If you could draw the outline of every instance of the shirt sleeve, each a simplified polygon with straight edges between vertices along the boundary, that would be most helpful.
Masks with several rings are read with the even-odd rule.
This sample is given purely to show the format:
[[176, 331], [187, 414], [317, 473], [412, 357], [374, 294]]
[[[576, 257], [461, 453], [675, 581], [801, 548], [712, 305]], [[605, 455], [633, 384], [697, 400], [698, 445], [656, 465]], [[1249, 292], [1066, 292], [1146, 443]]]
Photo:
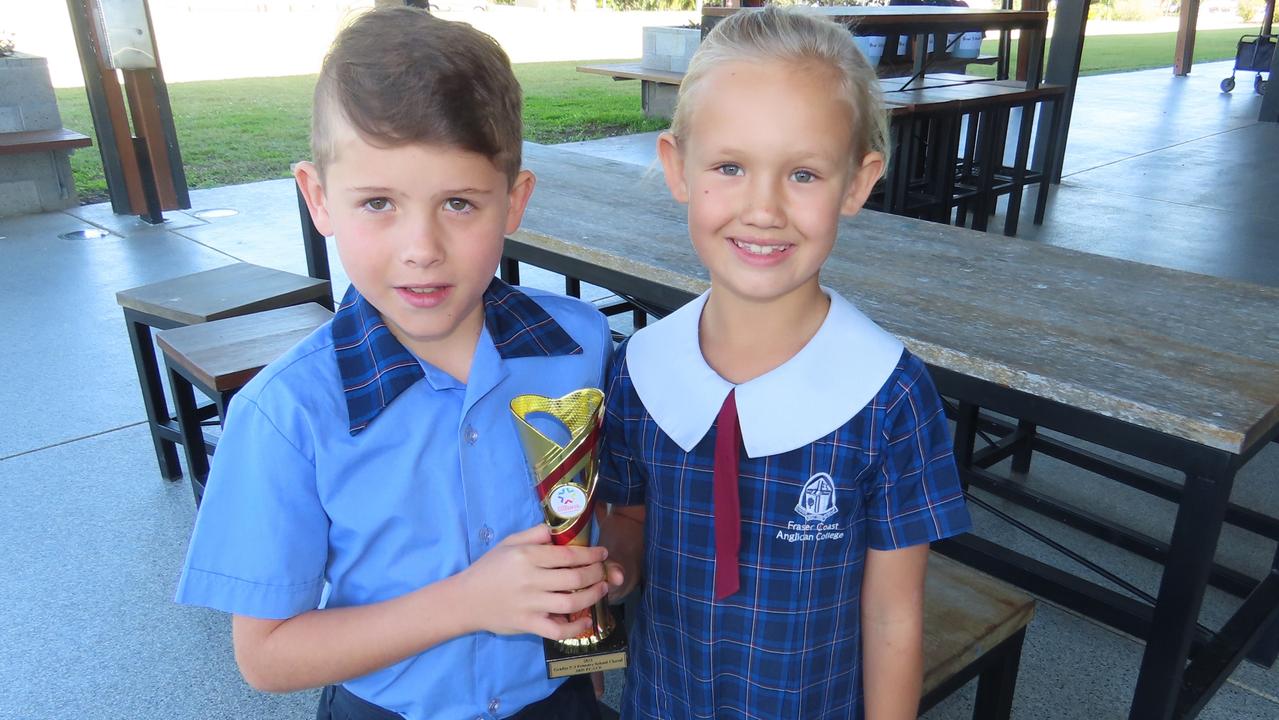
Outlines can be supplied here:
[[633, 454], [628, 437], [637, 410], [642, 411], [626, 369], [626, 342], [615, 353], [605, 383], [606, 403], [599, 468], [599, 496], [606, 502], [619, 505], [639, 505], [645, 502], [646, 476]]
[[890, 380], [889, 399], [882, 432], [883, 461], [868, 500], [868, 546], [878, 550], [889, 550], [927, 543], [971, 530], [971, 523], [953, 455], [953, 447], [939, 395], [922, 362], [908, 354], [903, 368]]
[[233, 399], [213, 463], [176, 594], [178, 603], [204, 606], [236, 614], [269, 619], [285, 619], [317, 607], [321, 599], [328, 548], [328, 520], [317, 494], [315, 463], [296, 448], [255, 401], [239, 396]]

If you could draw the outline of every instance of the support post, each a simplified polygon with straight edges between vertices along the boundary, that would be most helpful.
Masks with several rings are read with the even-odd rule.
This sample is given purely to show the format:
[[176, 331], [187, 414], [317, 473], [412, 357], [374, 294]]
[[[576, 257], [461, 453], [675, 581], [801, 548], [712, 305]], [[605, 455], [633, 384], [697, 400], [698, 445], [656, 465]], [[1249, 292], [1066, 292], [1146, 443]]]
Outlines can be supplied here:
[[1183, 0], [1180, 6], [1178, 32], [1174, 60], [1174, 76], [1184, 76], [1190, 73], [1193, 62], [1193, 54], [1197, 30], [1197, 18], [1199, 10], [1199, 0]]
[[[1038, 128], [1052, 128], [1053, 142], [1049, 143], [1049, 133], [1041, 132], [1037, 133], [1031, 167], [1038, 172], [1051, 168], [1051, 182], [1060, 183], [1073, 102], [1079, 74], [1090, 0], [1059, 0], [1052, 39], [1049, 48], [1047, 66], [1044, 75], [1044, 82], [1064, 86], [1065, 90], [1055, 122], [1047, 103], [1041, 104], [1038, 123]], [[1054, 155], [1048, 158], [1049, 147]]]

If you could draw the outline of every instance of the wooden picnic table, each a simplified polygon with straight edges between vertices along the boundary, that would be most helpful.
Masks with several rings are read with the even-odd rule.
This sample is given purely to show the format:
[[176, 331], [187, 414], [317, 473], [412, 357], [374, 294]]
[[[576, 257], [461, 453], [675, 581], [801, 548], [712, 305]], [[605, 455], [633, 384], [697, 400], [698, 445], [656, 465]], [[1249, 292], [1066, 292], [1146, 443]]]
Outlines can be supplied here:
[[[1250, 648], [1263, 661], [1274, 662], [1279, 605], [1279, 569], [1258, 580], [1213, 564], [1215, 548], [1224, 523], [1279, 540], [1279, 519], [1229, 503], [1235, 472], [1279, 433], [1279, 291], [865, 210], [840, 225], [840, 239], [821, 277], [928, 362], [941, 393], [955, 403], [956, 453], [965, 481], [1155, 559], [1164, 566], [1157, 596], [1147, 603], [970, 535], [942, 543], [939, 550], [1147, 641], [1129, 716], [1142, 719], [1195, 716]], [[660, 312], [676, 308], [706, 288], [709, 280], [687, 237], [686, 210], [671, 200], [660, 180], [645, 169], [542, 146], [526, 145], [525, 164], [538, 175], [538, 188], [521, 227], [506, 243], [506, 266], [526, 262], [627, 295]], [[1177, 504], [1170, 542], [1150, 538], [1049, 497], [1036, 495], [988, 469], [1010, 455], [1024, 469], [1035, 449]], [[1037, 432], [1040, 427], [1184, 473], [1184, 485], [1167, 482]], [[1248, 598], [1216, 633], [1198, 628], [1196, 620], [1209, 581]], [[999, 438], [996, 445], [979, 451], [974, 447], [978, 429]]]

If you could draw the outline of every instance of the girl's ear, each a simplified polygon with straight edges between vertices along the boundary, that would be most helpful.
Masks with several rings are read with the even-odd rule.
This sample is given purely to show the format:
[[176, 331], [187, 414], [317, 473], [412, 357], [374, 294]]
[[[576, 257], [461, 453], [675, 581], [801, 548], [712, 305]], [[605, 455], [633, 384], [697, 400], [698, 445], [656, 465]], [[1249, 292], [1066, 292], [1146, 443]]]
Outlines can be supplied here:
[[688, 203], [688, 188], [684, 173], [684, 156], [677, 139], [671, 132], [667, 131], [660, 134], [657, 140], [657, 149], [659, 158], [663, 167], [665, 180], [669, 190], [674, 198], [681, 203]]
[[842, 215], [851, 216], [860, 211], [877, 182], [883, 174], [885, 167], [884, 156], [877, 152], [871, 152], [866, 155], [852, 180], [841, 204], [840, 211]]
[[327, 237], [333, 235], [332, 223], [326, 205], [326, 200], [318, 169], [312, 162], [304, 161], [296, 164], [294, 168], [294, 176], [308, 207], [313, 222], [320, 233]]

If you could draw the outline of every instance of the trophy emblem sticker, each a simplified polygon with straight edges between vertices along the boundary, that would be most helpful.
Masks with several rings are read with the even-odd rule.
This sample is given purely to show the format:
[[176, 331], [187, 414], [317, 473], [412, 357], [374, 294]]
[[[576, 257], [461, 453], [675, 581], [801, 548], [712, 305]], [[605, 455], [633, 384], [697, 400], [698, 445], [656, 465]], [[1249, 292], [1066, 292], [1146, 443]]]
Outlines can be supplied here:
[[571, 520], [577, 518], [587, 509], [587, 496], [581, 489], [574, 485], [561, 485], [552, 491], [547, 507], [554, 514], [562, 520]]
[[[533, 394], [515, 396], [510, 405], [530, 471], [532, 481], [554, 544], [585, 545], [589, 543], [598, 465], [598, 446], [604, 406], [603, 392], [588, 387], [555, 399]], [[626, 642], [623, 628], [615, 620], [604, 600], [570, 617], [590, 616], [593, 620], [592, 627], [581, 636], [561, 641], [543, 640], [548, 677], [553, 678], [624, 667]], [[563, 438], [566, 434], [567, 443], [556, 442], [551, 436]]]

